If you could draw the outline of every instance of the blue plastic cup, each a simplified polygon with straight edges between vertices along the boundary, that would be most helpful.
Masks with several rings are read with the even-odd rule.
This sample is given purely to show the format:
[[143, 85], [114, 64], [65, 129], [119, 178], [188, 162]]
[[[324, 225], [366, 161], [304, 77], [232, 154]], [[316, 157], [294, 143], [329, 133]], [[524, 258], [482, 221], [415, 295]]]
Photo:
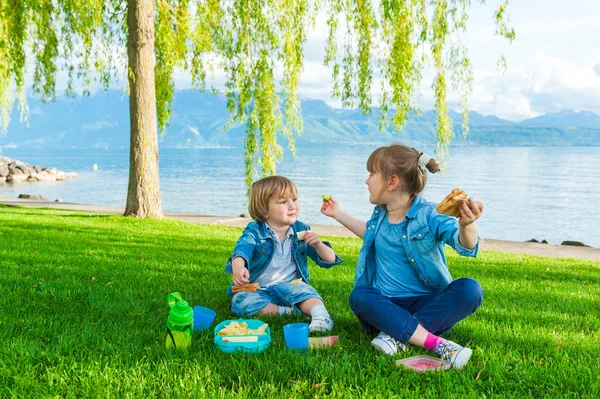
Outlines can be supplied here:
[[308, 324], [304, 323], [294, 323], [292, 324], [288, 324], [283, 327], [284, 331], [284, 336], [287, 348], [293, 350], [299, 351], [308, 349]]
[[201, 331], [199, 330], [205, 329], [210, 327], [214, 320], [216, 315], [216, 312], [206, 307], [200, 306], [194, 306], [193, 311], [194, 309], [193, 321], [194, 319], [194, 330]]

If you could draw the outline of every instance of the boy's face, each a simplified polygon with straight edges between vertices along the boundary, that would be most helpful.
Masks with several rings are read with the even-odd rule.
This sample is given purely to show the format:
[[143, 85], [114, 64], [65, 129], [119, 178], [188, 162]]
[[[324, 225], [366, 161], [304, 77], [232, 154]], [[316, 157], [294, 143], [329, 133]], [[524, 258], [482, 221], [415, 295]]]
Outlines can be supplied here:
[[268, 212], [266, 216], [266, 220], [271, 227], [288, 227], [295, 223], [298, 218], [300, 208], [296, 197], [283, 196], [279, 194], [274, 194], [269, 198], [268, 207]]

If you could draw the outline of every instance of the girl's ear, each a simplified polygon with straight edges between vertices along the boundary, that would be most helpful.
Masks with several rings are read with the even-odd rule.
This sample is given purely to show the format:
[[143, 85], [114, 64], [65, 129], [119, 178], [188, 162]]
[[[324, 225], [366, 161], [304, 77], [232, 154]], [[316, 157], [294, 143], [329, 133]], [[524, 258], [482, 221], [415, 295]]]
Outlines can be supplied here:
[[398, 176], [397, 175], [393, 175], [389, 178], [387, 190], [392, 191], [393, 191], [398, 188], [400, 184], [400, 180]]

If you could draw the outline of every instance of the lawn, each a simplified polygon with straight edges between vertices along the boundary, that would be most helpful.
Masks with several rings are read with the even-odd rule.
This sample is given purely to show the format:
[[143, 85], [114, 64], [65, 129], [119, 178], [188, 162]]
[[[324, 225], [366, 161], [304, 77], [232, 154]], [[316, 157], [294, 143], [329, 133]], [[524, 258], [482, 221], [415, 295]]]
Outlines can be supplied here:
[[37, 210], [22, 208], [0, 208], [0, 397], [100, 397], [104, 398], [153, 397], [257, 398], [370, 397], [600, 397], [600, 262], [482, 252], [477, 259], [461, 258], [448, 250], [449, 265], [454, 278], [471, 277], [478, 280], [486, 290], [483, 305], [474, 315], [457, 325], [447, 337], [474, 349], [473, 357], [465, 369], [421, 374], [393, 366], [396, 359], [426, 353], [414, 347], [392, 358], [375, 352], [370, 345], [371, 336], [364, 334], [347, 304], [361, 240], [331, 237], [330, 241], [345, 263], [328, 271], [311, 264], [311, 282], [322, 295], [335, 321], [334, 334], [340, 334], [340, 344], [330, 349], [299, 354], [286, 351], [281, 327], [302, 317], [262, 318], [271, 325], [273, 341], [271, 348], [262, 354], [224, 354], [213, 348], [212, 330], [195, 335], [191, 349], [183, 351], [165, 349], [165, 326], [168, 310], [166, 295], [177, 290], [193, 305], [205, 305], [217, 311], [215, 323], [232, 318], [225, 290], [231, 278], [222, 271], [241, 229], [190, 224], [171, 220], [155, 221], [53, 210]]

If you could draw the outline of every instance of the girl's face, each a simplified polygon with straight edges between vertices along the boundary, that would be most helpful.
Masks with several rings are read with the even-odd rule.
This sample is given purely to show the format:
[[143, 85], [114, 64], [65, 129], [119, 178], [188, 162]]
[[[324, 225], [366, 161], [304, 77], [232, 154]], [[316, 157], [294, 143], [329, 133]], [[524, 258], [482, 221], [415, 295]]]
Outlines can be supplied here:
[[274, 194], [269, 198], [268, 207], [268, 211], [266, 217], [268, 223], [272, 228], [290, 226], [297, 221], [300, 208], [296, 197], [281, 196], [278, 194]]
[[369, 176], [365, 182], [367, 184], [370, 195], [369, 196], [369, 200], [372, 204], [379, 205], [386, 204], [385, 199], [387, 192], [387, 182], [380, 173], [370, 173]]

